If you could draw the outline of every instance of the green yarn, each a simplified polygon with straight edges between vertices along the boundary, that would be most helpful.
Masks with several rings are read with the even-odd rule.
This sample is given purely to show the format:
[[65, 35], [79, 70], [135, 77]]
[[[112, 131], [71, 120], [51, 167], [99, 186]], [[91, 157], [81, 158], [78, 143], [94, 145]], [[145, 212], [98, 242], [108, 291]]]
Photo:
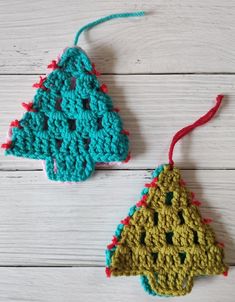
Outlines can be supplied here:
[[112, 19], [121, 18], [136, 17], [140, 16], [144, 16], [144, 11], [140, 11], [138, 12], [126, 13], [122, 13], [112, 14], [108, 16], [101, 18], [86, 25], [79, 30], [76, 35], [74, 41], [74, 46], [76, 46], [78, 42], [78, 40], [82, 32], [88, 30], [97, 25], [104, 22], [108, 21]]
[[[105, 250], [106, 266], [107, 267], [109, 267], [111, 264], [111, 260], [114, 253], [117, 247], [118, 246], [114, 246], [111, 250], [107, 249]], [[121, 222], [117, 227], [115, 231], [114, 236], [119, 240], [120, 240], [122, 233], [122, 232], [124, 228], [124, 224]], [[158, 177], [160, 174], [164, 169], [164, 165], [160, 165], [153, 171], [152, 176], [152, 180], [154, 177]], [[129, 209], [128, 216], [131, 217], [139, 210], [141, 209], [141, 207], [136, 205], [135, 205]], [[141, 192], [140, 196], [142, 199], [144, 195], [149, 193], [149, 189], [147, 188], [146, 188]], [[146, 283], [147, 284], [147, 277], [143, 276], [142, 275], [141, 284], [143, 284], [146, 280]], [[146, 288], [149, 287], [146, 284], [146, 287]]]
[[[148, 277], [143, 275], [141, 276], [140, 277], [140, 282], [143, 288], [149, 295], [156, 296], [164, 298], [170, 297], [172, 296], [166, 295], [161, 295], [154, 291], [151, 287], [149, 283], [148, 278]], [[156, 279], [157, 281], [157, 274], [155, 274]]]
[[100, 84], [94, 72], [91, 62], [83, 50], [74, 46], [65, 50], [55, 70], [49, 74], [42, 84], [37, 90], [33, 103], [33, 111], [26, 112], [20, 122], [20, 126], [12, 128], [11, 148], [6, 150], [6, 154], [36, 159], [41, 159], [46, 161], [46, 171], [49, 179], [61, 181], [81, 181], [87, 179], [94, 170], [96, 162], [113, 162], [125, 160], [128, 155], [128, 139], [126, 135], [120, 132], [123, 130], [120, 116], [113, 109], [112, 101], [110, 97], [100, 89]]
[[[194, 277], [204, 275], [227, 274], [228, 267], [223, 261], [224, 254], [223, 247], [216, 241], [215, 236], [211, 228], [204, 222], [197, 207], [193, 202], [194, 196], [185, 186], [178, 169], [168, 164], [158, 168], [153, 173], [153, 177], [151, 182], [145, 185], [148, 192], [144, 191], [142, 198], [136, 205], [136, 211], [131, 210], [127, 217], [122, 220], [117, 229], [111, 243], [107, 245], [106, 256], [106, 270], [107, 277], [116, 276], [135, 276], [140, 275], [140, 281], [145, 291], [151, 295], [168, 297], [185, 295], [191, 291]], [[167, 194], [170, 192], [174, 194]]]

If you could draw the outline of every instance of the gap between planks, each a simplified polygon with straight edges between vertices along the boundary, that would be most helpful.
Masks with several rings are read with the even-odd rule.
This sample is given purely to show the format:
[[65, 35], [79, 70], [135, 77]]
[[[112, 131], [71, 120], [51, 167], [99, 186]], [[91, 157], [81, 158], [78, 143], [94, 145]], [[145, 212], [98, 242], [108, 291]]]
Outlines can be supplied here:
[[[0, 268], [53, 268], [51, 269], [56, 268], [54, 269], [59, 268], [104, 268], [104, 270], [106, 266], [102, 265], [83, 265], [79, 264], [77, 265], [0, 265]], [[229, 266], [229, 270], [231, 267], [231, 269], [235, 267], [235, 263], [231, 263], [233, 264], [226, 264]]]
[[[178, 72], [172, 72], [174, 73], [169, 72], [159, 73], [152, 72], [148, 73], [101, 73], [102, 76], [109, 76], [109, 75], [113, 76], [117, 76], [121, 75], [125, 76], [145, 76], [143, 75], [150, 76], [158, 75], [163, 76], [172, 76], [177, 75], [175, 76], [186, 75], [196, 75], [194, 76], [203, 75], [235, 75], [235, 72], [182, 72], [176, 73]], [[44, 73], [0, 73], [0, 76], [29, 76], [31, 75], [36, 76], [36, 75], [40, 76], [45, 76], [48, 74]]]
[[[96, 167], [95, 171], [101, 170], [104, 171], [136, 171], [136, 172], [140, 171], [144, 171], [149, 172], [153, 171], [156, 167], [148, 167], [144, 168], [132, 167], [128, 168], [114, 167]], [[184, 171], [234, 171], [235, 169], [235, 168], [182, 168], [179, 170]], [[41, 172], [45, 170], [41, 169], [1, 169], [0, 167], [0, 173], [3, 172]]]

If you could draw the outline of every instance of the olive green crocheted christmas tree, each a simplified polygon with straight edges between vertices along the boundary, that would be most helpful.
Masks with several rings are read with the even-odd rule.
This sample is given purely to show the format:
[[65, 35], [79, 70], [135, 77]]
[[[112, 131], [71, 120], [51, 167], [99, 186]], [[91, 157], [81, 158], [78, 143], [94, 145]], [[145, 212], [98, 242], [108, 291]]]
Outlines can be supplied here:
[[48, 179], [62, 181], [82, 181], [88, 178], [94, 170], [96, 163], [105, 163], [125, 161], [129, 160], [128, 145], [128, 132], [124, 129], [117, 109], [114, 108], [110, 97], [107, 93], [107, 88], [105, 84], [101, 84], [97, 78], [99, 74], [84, 51], [76, 46], [80, 35], [84, 31], [98, 24], [114, 18], [122, 18], [136, 16], [143, 16], [144, 12], [116, 14], [100, 19], [85, 26], [75, 36], [74, 47], [66, 48], [59, 61], [53, 60], [48, 67], [54, 70], [46, 77], [40, 77], [40, 82], [33, 85], [37, 90], [33, 102], [21, 104], [27, 111], [20, 121], [14, 120], [10, 126], [10, 140], [1, 146], [6, 149], [6, 154], [35, 159], [45, 160]]
[[134, 214], [124, 220], [124, 227], [117, 241], [116, 248], [111, 244], [108, 248], [108, 258], [109, 270], [112, 276], [131, 275], [141, 275], [143, 285], [147, 291], [153, 294], [174, 296], [183, 295], [190, 292], [193, 285], [193, 277], [201, 275], [210, 275], [221, 274], [227, 271], [227, 267], [223, 262], [223, 249], [221, 245], [216, 242], [214, 233], [208, 223], [211, 221], [207, 219], [202, 219], [198, 209], [198, 202], [194, 200], [193, 194], [187, 190], [181, 178], [180, 171], [176, 168], [171, 169], [169, 165], [160, 166], [161, 173], [150, 182], [148, 192], [144, 194], [143, 202], [137, 205]]
[[172, 158], [174, 146], [176, 142], [194, 128], [207, 122], [213, 116], [220, 106], [222, 96], [218, 96], [215, 107], [195, 123], [179, 131], [173, 139], [169, 153], [169, 164], [162, 165], [154, 171], [151, 182], [147, 184], [142, 192], [140, 201], [130, 209], [128, 216], [119, 223], [112, 241], [107, 247], [106, 254], [106, 276], [131, 276], [140, 275], [143, 287], [150, 295], [165, 296], [178, 296], [187, 294], [192, 290], [194, 276], [223, 274], [227, 275], [228, 268], [223, 261], [224, 254], [223, 249], [223, 244], [216, 241], [214, 233], [209, 225], [211, 219], [201, 217], [199, 210], [200, 202], [196, 200], [194, 194], [188, 190], [181, 176], [179, 169], [175, 167]]

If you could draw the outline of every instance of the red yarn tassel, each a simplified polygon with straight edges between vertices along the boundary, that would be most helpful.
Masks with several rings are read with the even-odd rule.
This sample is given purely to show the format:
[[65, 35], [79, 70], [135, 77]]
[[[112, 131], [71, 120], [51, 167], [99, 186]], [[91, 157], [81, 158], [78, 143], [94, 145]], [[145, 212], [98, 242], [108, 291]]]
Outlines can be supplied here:
[[6, 150], [11, 148], [12, 146], [12, 141], [8, 141], [7, 143], [3, 143], [1, 146], [1, 148], [6, 149]]
[[131, 157], [131, 153], [129, 151], [127, 158], [122, 162], [124, 163], [128, 163], [130, 161]]
[[156, 183], [158, 180], [158, 178], [156, 177], [152, 179], [151, 183], [147, 183], [146, 182], [145, 187], [149, 188], [158, 186], [156, 184]]
[[111, 276], [111, 269], [108, 267], [106, 267], [105, 271], [106, 273], [106, 275], [109, 279]]
[[17, 120], [15, 120], [10, 123], [10, 127], [21, 128], [20, 122]]
[[204, 218], [203, 221], [204, 224], [210, 224], [213, 220], [209, 218]]
[[169, 163], [172, 167], [174, 164], [173, 157], [173, 153], [175, 145], [177, 142], [190, 132], [197, 127], [202, 125], [206, 123], [212, 119], [218, 110], [221, 104], [222, 100], [224, 96], [222, 95], [218, 95], [216, 99], [216, 105], [212, 108], [204, 115], [192, 124], [183, 128], [176, 133], [173, 138], [169, 149], [169, 155], [168, 153], [169, 159]]
[[217, 242], [217, 245], [222, 248], [224, 248], [225, 244], [224, 246], [224, 243], [220, 242]]
[[27, 111], [32, 112], [36, 112], [36, 111], [33, 107], [33, 102], [29, 102], [31, 103], [22, 103], [23, 108]]
[[130, 134], [131, 133], [127, 130], [123, 129], [121, 132], [121, 134], [123, 134], [129, 136]]
[[143, 207], [141, 206], [147, 207], [147, 205], [146, 200], [147, 202], [148, 195], [144, 194], [146, 195], [143, 195], [140, 201], [136, 203], [137, 208], [138, 207]]
[[46, 77], [44, 77], [40, 76], [40, 79], [38, 83], [33, 84], [33, 86], [31, 87], [36, 88], [43, 88], [41, 89], [46, 90], [46, 86], [45, 88], [44, 83], [46, 79]]
[[223, 274], [226, 278], [228, 276], [228, 270], [224, 272]]
[[152, 183], [146, 183], [145, 186], [147, 188], [151, 188], [156, 186], [156, 184], [151, 182]]
[[115, 246], [119, 244], [118, 242], [118, 238], [115, 236], [114, 235], [112, 241], [108, 246], [107, 244], [107, 249], [111, 249], [115, 247]]
[[91, 73], [97, 76], [97, 77], [101, 75], [102, 74], [98, 71], [97, 71], [94, 63], [92, 63], [92, 72]]
[[182, 178], [180, 181], [180, 186], [184, 187], [186, 184], [186, 183]]
[[201, 202], [199, 201], [192, 201], [191, 204], [197, 206], [197, 207], [201, 206]]
[[103, 84], [100, 86], [100, 90], [105, 93], [108, 93], [108, 88], [106, 84]]
[[144, 201], [146, 201], [148, 197], [148, 195], [146, 194], [144, 195], [143, 195], [141, 200]]
[[121, 223], [125, 225], [129, 225], [130, 220], [130, 216], [127, 216], [125, 219], [121, 220]]
[[51, 63], [46, 67], [53, 70], [60, 68], [59, 67], [57, 63], [56, 60], [52, 60]]
[[141, 200], [140, 201], [136, 203], [137, 208], [138, 207], [143, 207], [141, 206], [146, 207], [147, 207], [147, 203], [145, 201]]

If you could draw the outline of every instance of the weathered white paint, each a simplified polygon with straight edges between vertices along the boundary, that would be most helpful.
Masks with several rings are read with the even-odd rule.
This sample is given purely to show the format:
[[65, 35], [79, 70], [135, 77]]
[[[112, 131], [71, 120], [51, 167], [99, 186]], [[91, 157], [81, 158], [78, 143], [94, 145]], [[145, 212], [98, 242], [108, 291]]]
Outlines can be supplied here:
[[[139, 302], [158, 301], [158, 298], [146, 295], [140, 284], [138, 277], [123, 277], [107, 279], [104, 273], [104, 268], [83, 268], [1, 268], [0, 289], [0, 301], [9, 302], [37, 302], [63, 302], [67, 301], [72, 302], [79, 302], [83, 301], [90, 302], [98, 301], [107, 302]], [[220, 276], [196, 278], [194, 286], [191, 293], [183, 297], [172, 298], [168, 298], [167, 301], [171, 301], [196, 302], [200, 301], [213, 302], [230, 302], [234, 301], [234, 293], [235, 269], [230, 269], [228, 277]], [[161, 301], [165, 301], [166, 298], [162, 298]]]
[[193, 72], [235, 72], [235, 33], [234, 2], [229, 0], [173, 0], [168, 1], [162, 0], [136, 0], [127, 2], [123, 0], [117, 1], [101, 0], [103, 1], [90, 0], [82, 1], [72, 0], [68, 2], [64, 0], [51, 1], [43, 0], [34, 1], [18, 0], [11, 0], [11, 5], [6, 1], [0, 1], [0, 54], [1, 60], [0, 73], [33, 73], [44, 72], [46, 66], [50, 60], [54, 58], [66, 47], [72, 45], [75, 33], [82, 26], [89, 22], [112, 13], [141, 10], [145, 10], [149, 14], [144, 18], [136, 18], [125, 20], [115, 20], [95, 28], [88, 33], [82, 36], [79, 45], [84, 48], [102, 71], [106, 73], [170, 73]]

